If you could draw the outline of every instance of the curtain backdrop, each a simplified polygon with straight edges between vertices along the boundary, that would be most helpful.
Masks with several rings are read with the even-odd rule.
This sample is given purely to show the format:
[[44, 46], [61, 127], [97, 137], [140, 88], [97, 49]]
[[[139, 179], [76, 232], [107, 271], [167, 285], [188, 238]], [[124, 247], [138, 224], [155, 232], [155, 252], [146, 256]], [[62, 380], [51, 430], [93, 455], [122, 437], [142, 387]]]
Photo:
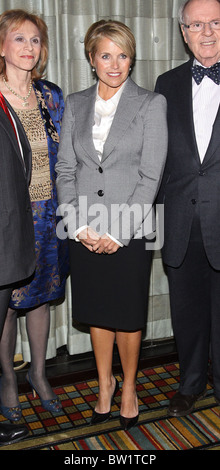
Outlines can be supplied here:
[[[0, 13], [7, 9], [22, 8], [40, 15], [45, 21], [48, 26], [50, 47], [47, 71], [47, 78], [56, 83], [63, 89], [64, 97], [68, 94], [88, 87], [94, 83], [89, 65], [85, 58], [84, 51], [84, 35], [90, 25], [100, 19], [113, 19], [122, 21], [130, 27], [135, 36], [137, 44], [137, 51], [136, 62], [132, 77], [138, 85], [153, 90], [157, 76], [167, 70], [179, 65], [189, 59], [182, 40], [177, 19], [178, 10], [183, 0], [0, 0]], [[51, 328], [47, 354], [47, 358], [55, 357], [58, 347], [66, 345], [70, 354], [77, 354], [91, 350], [90, 337], [86, 328], [72, 325], [70, 282], [68, 278], [65, 300], [57, 306], [51, 306]], [[163, 271], [160, 253], [156, 252], [153, 260], [148, 320], [144, 334], [145, 339], [154, 340], [160, 338], [168, 338], [172, 336], [172, 330], [169, 307], [169, 296], [167, 279]], [[25, 361], [29, 361], [30, 357], [24, 318], [18, 318], [19, 330], [16, 353], [22, 353]]]

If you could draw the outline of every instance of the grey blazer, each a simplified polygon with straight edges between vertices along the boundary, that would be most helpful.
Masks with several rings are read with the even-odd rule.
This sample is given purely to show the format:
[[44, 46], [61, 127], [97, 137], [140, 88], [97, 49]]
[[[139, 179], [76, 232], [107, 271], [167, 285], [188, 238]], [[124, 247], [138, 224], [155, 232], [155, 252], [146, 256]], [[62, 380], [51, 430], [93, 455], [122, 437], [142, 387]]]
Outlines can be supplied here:
[[146, 235], [152, 232], [152, 224], [149, 215], [159, 187], [166, 159], [167, 147], [166, 101], [164, 97], [139, 87], [129, 77], [120, 99], [105, 145], [101, 164], [93, 143], [92, 132], [97, 85], [88, 89], [68, 96], [66, 102], [62, 125], [58, 156], [58, 161], [56, 165], [58, 197], [60, 206], [60, 211], [68, 230], [70, 239], [74, 231], [83, 225], [91, 225], [100, 235], [107, 232], [127, 246], [132, 237]]
[[32, 210], [29, 195], [28, 187], [31, 175], [31, 151], [29, 143], [21, 123], [8, 102], [8, 106], [15, 119], [23, 151], [24, 161], [22, 158], [17, 140], [11, 124], [7, 116], [0, 106], [0, 286], [10, 285], [16, 282], [30, 277], [35, 268], [35, 250], [34, 231], [32, 215]]

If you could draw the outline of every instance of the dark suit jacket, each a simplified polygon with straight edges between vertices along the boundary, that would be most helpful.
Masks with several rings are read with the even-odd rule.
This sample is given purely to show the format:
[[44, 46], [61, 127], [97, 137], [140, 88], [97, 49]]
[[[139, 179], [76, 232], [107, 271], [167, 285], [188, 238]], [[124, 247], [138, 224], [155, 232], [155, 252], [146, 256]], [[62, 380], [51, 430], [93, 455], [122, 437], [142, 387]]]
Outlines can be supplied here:
[[162, 182], [158, 196], [157, 203], [164, 203], [165, 219], [165, 227], [163, 257], [165, 263], [177, 268], [182, 262], [187, 249], [193, 217], [196, 209], [199, 210], [203, 240], [207, 256], [211, 265], [216, 269], [220, 270], [220, 109], [218, 113], [213, 128], [211, 140], [202, 164], [199, 157], [194, 128], [192, 106], [192, 78], [190, 68], [192, 60], [160, 76], [156, 84], [156, 91], [164, 95], [167, 99], [168, 111], [168, 131], [169, 135], [168, 156]]
[[24, 154], [24, 163], [23, 161], [13, 128], [8, 118], [0, 106], [0, 286], [8, 285], [29, 277], [33, 272], [35, 268], [35, 256], [34, 233], [31, 204], [29, 196], [28, 187], [31, 175], [31, 151], [30, 146], [23, 128], [11, 106], [7, 103], [8, 107], [15, 118]]

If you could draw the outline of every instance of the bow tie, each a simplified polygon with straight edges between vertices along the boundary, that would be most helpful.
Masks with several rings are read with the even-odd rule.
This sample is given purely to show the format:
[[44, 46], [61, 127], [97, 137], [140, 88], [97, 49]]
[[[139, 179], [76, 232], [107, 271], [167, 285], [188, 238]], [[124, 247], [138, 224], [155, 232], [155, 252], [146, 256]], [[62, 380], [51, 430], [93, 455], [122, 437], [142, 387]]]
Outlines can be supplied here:
[[191, 67], [193, 77], [198, 85], [200, 84], [203, 79], [205, 75], [209, 77], [211, 79], [218, 85], [220, 84], [220, 63], [216, 63], [216, 64], [208, 68], [205, 68], [201, 66], [197, 65]]

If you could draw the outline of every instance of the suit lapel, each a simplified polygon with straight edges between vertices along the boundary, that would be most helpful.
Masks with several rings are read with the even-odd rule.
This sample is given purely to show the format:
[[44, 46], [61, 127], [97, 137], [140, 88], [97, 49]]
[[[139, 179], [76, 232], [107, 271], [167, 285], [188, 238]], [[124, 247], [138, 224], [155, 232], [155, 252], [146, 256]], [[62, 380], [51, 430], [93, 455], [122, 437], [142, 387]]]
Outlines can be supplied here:
[[[123, 135], [138, 111], [142, 103], [146, 96], [146, 94], [138, 95], [138, 86], [130, 79], [128, 79], [119, 102], [111, 127], [108, 137], [105, 143], [103, 154], [102, 162], [107, 158]], [[94, 113], [97, 87], [96, 85], [75, 96], [75, 109], [77, 133], [81, 144], [91, 158], [97, 163], [99, 163], [98, 156], [93, 142], [92, 129], [94, 122]]]
[[30, 179], [31, 173], [31, 150], [24, 130], [22, 125], [15, 112], [7, 100], [5, 99], [7, 106], [16, 122], [18, 132], [23, 152], [23, 157], [22, 157], [19, 145], [12, 126], [7, 116], [0, 106], [0, 123], [7, 133], [13, 145], [15, 152], [22, 164], [23, 169], [24, 169], [26, 177], [29, 183]]
[[102, 161], [104, 161], [110, 154], [116, 146], [118, 141], [122, 139], [124, 134], [128, 128], [138, 111], [142, 103], [146, 97], [146, 94], [138, 95], [138, 86], [129, 78], [122, 93], [112, 124], [109, 134], [104, 147], [103, 156]]
[[[182, 114], [182, 118], [183, 124], [189, 137], [188, 142], [192, 149], [193, 153], [197, 161], [201, 166], [201, 162], [199, 154], [198, 149], [195, 132], [193, 116], [192, 91], [192, 81], [191, 72], [190, 68], [192, 64], [192, 59], [186, 65], [185, 73], [183, 74], [181, 73], [179, 77], [179, 84], [181, 91], [180, 102], [183, 105], [180, 107]], [[220, 106], [218, 111], [213, 128], [213, 130], [209, 145], [205, 156], [202, 163], [204, 165], [212, 156], [216, 149], [220, 144]]]
[[22, 162], [23, 168], [24, 166], [26, 171], [26, 175], [29, 185], [31, 174], [31, 167], [32, 163], [31, 154], [31, 150], [30, 145], [23, 127], [16, 113], [9, 103], [5, 100], [10, 111], [11, 112], [16, 123], [20, 141], [23, 153], [23, 158], [20, 151], [20, 148], [16, 138], [16, 150], [19, 157]]
[[203, 163], [204, 164], [210, 159], [215, 152], [218, 147], [220, 147], [220, 105], [218, 111], [213, 127], [212, 135], [210, 140], [209, 145], [204, 158]]
[[178, 71], [178, 92], [177, 94], [179, 106], [178, 107], [180, 113], [179, 118], [181, 123], [184, 128], [184, 132], [187, 137], [186, 141], [190, 148], [192, 154], [196, 161], [196, 162], [200, 164], [200, 160], [196, 138], [194, 125], [193, 114], [192, 91], [192, 81], [191, 68], [192, 61], [190, 60], [186, 65], [184, 73]]
[[13, 128], [11, 123], [8, 117], [2, 108], [0, 106], [0, 124], [4, 129], [7, 133], [9, 137], [12, 142], [16, 152], [17, 153], [19, 154], [18, 149], [18, 144]]

